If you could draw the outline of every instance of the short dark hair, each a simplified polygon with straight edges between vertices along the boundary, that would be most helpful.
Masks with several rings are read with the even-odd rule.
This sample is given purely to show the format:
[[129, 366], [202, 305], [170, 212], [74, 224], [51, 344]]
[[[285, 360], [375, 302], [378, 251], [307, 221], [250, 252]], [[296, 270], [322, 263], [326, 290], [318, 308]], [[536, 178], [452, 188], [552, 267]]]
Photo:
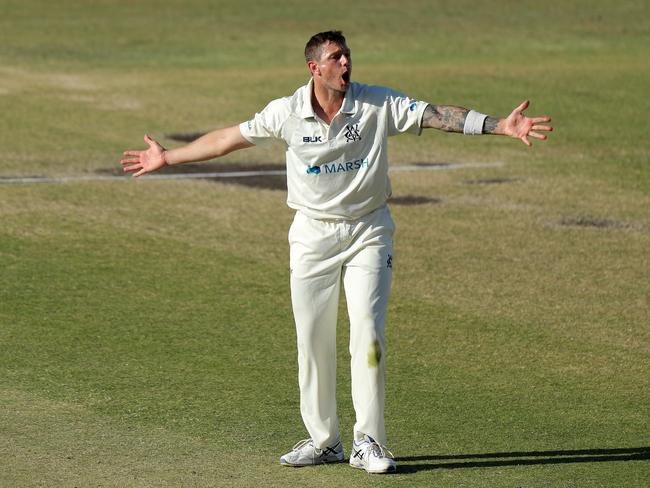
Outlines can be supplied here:
[[305, 57], [306, 61], [315, 60], [319, 60], [321, 47], [327, 42], [331, 42], [341, 46], [347, 46], [346, 40], [341, 31], [326, 31], [314, 35], [310, 38], [305, 47]]

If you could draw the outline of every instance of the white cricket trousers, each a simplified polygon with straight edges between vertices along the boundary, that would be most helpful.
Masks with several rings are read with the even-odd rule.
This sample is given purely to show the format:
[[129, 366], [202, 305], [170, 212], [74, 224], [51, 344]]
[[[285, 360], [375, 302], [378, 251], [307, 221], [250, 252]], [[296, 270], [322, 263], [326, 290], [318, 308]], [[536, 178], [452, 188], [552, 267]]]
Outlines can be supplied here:
[[357, 220], [314, 220], [297, 211], [289, 232], [292, 306], [296, 325], [301, 407], [301, 414], [307, 430], [316, 447], [323, 448], [334, 445], [339, 438], [339, 425], [336, 402], [336, 327], [341, 282], [345, 289], [350, 325], [351, 385], [356, 419], [353, 438], [360, 441], [366, 433], [382, 444], [386, 444], [384, 420], [385, 366], [386, 361], [384, 332], [386, 311], [391, 287], [394, 224], [388, 207], [384, 206]]

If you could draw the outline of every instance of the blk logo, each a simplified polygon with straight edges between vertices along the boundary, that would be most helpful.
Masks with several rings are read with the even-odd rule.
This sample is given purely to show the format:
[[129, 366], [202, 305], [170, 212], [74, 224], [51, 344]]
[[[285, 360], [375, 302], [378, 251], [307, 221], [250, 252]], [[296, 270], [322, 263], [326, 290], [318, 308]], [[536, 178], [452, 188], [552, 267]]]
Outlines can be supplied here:
[[359, 124], [358, 123], [353, 125], [351, 124], [347, 125], [346, 128], [345, 136], [346, 138], [346, 142], [352, 142], [361, 140], [361, 137], [359, 131], [359, 127], [358, 129]]
[[303, 143], [309, 143], [322, 142], [322, 136], [304, 136], [302, 139]]
[[321, 169], [320, 166], [316, 165], [317, 166], [312, 166], [307, 168], [307, 174], [316, 174], [316, 175], [321, 173]]
[[392, 267], [393, 258], [391, 254], [388, 254], [387, 261], [387, 268], [392, 269], [393, 265]]

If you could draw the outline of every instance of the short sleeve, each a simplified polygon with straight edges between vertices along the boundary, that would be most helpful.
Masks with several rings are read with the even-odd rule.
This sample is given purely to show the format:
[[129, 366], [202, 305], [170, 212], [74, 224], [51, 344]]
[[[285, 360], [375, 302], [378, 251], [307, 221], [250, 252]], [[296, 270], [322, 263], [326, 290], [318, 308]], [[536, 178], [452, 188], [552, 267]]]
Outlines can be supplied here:
[[390, 136], [406, 132], [418, 135], [422, 132], [421, 122], [423, 115], [428, 103], [412, 99], [401, 93], [390, 90], [387, 96], [388, 112], [388, 135]]
[[282, 139], [282, 128], [288, 116], [287, 100], [283, 99], [279, 99], [271, 102], [260, 112], [255, 114], [253, 118], [239, 125], [242, 136], [251, 143], [257, 145], [272, 139]]

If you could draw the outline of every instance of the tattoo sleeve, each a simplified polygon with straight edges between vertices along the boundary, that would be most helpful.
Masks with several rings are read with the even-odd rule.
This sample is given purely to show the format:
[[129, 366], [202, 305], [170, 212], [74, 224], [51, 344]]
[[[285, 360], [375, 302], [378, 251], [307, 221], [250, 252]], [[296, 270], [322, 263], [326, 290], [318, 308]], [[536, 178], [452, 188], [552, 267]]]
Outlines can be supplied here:
[[496, 134], [496, 129], [500, 119], [494, 117], [488, 116], [484, 122], [483, 131], [484, 134]]
[[428, 105], [422, 117], [422, 128], [432, 128], [442, 130], [448, 132], [458, 132], [462, 133], [466, 117], [469, 110], [463, 107], [447, 105]]
[[[460, 106], [444, 105], [430, 105], [426, 108], [422, 118], [422, 128], [432, 128], [442, 130], [448, 132], [463, 133], [464, 124], [469, 110]], [[488, 115], [484, 122], [483, 129], [483, 134], [497, 134], [496, 130], [500, 119]]]

